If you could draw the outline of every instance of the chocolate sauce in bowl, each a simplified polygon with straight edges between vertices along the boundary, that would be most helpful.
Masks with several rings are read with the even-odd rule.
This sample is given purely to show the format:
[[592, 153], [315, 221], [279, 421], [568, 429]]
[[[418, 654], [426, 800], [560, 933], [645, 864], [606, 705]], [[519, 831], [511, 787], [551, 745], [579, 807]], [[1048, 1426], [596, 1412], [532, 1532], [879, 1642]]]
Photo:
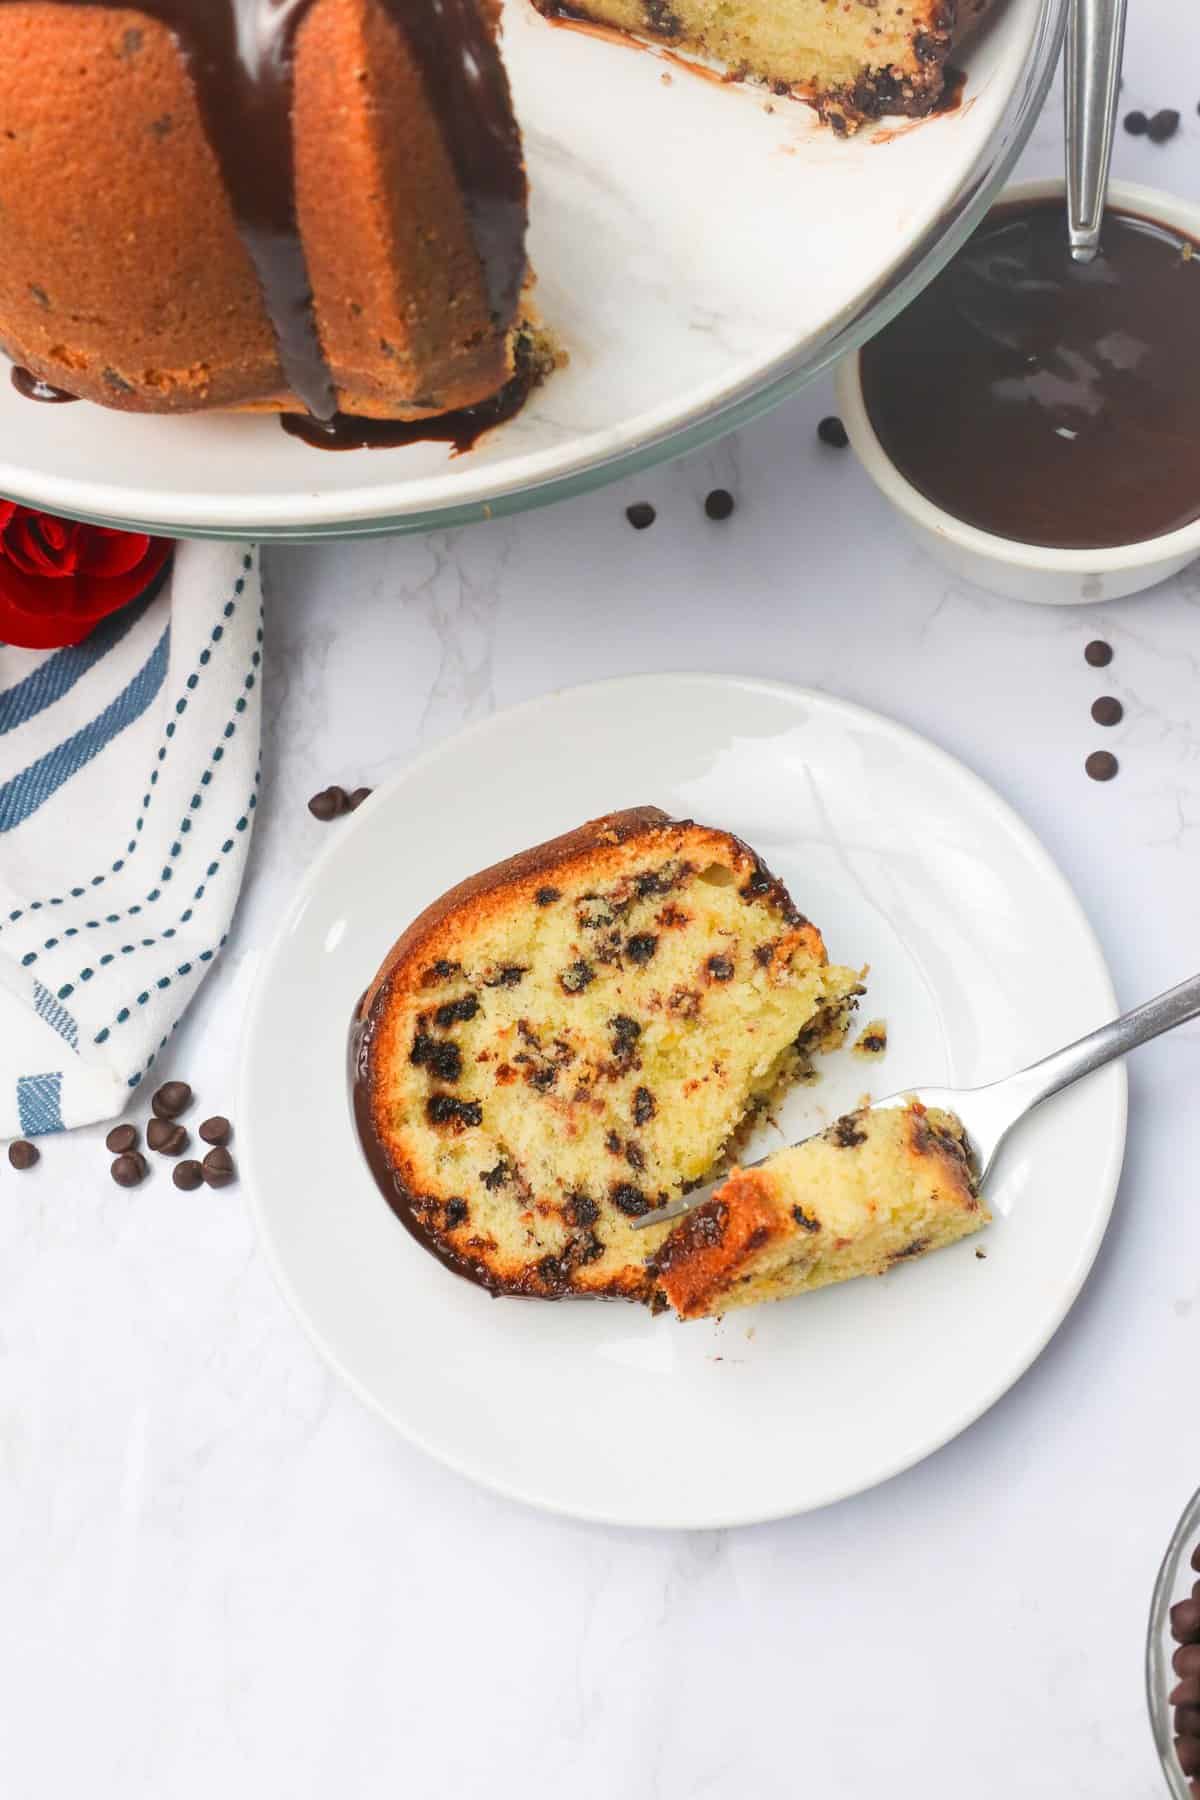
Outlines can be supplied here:
[[[332, 419], [337, 398], [313, 318], [311, 289], [296, 213], [292, 125], [293, 53], [297, 32], [313, 0], [137, 0], [137, 10], [169, 28], [184, 58], [241, 237], [257, 272], [289, 388], [316, 419]], [[513, 321], [524, 275], [525, 180], [518, 133], [511, 113], [507, 78], [475, 0], [380, 0], [414, 54], [461, 186], [496, 326], [506, 330]], [[65, 0], [72, 5], [112, 5], [112, 0]]]
[[11, 385], [25, 398], [39, 403], [56, 405], [74, 403], [78, 397], [43, 380], [23, 366], [13, 365], [11, 369]]
[[1106, 217], [1100, 256], [1090, 266], [1072, 263], [1067, 244], [1065, 203], [1054, 200], [996, 208], [965, 248], [917, 300], [862, 351], [861, 370], [866, 408], [883, 448], [902, 474], [932, 502], [972, 526], [1007, 538], [1051, 548], [1096, 549], [1145, 541], [1200, 519], [1200, 254], [1190, 240], [1171, 227], [1124, 213]]

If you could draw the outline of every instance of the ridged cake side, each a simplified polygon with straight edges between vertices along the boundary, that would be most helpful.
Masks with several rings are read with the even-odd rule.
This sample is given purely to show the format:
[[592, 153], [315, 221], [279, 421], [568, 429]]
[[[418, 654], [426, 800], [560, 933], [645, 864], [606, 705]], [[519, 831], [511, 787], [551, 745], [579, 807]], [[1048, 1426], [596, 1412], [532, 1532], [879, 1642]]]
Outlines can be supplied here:
[[569, 1292], [651, 1297], [646, 1261], [661, 1233], [632, 1231], [632, 1221], [670, 1201], [708, 1173], [749, 1112], [804, 1066], [815, 1048], [840, 1036], [860, 986], [856, 971], [829, 966], [820, 934], [748, 847], [728, 834], [641, 808], [606, 817], [472, 878], [439, 901], [399, 941], [364, 999], [357, 1096], [360, 1131], [385, 1195], [412, 1230], [447, 1263], [496, 1291], [553, 1297]]

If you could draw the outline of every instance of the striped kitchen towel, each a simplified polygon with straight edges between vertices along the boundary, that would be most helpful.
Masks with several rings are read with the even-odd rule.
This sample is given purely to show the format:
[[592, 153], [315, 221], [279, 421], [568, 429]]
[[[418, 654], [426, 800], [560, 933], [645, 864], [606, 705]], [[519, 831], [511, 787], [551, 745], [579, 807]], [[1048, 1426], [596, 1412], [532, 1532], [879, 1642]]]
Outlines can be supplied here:
[[153, 1064], [225, 941], [245, 867], [259, 780], [262, 608], [257, 552], [244, 545], [180, 543], [165, 583], [110, 617], [76, 647], [40, 653], [0, 646], [0, 1138], [50, 1132], [118, 1115]]

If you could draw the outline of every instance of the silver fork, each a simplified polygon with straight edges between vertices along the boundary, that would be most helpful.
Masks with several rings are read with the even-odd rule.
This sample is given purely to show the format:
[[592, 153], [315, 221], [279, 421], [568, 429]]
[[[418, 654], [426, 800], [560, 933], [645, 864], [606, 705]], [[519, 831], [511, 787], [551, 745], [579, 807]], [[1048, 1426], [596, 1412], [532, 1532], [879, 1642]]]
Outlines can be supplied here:
[[[986, 1183], [1000, 1149], [1015, 1126], [1044, 1101], [1140, 1045], [1200, 1015], [1200, 978], [1199, 974], [1065, 1048], [1008, 1077], [985, 1086], [967, 1090], [927, 1087], [908, 1090], [874, 1102], [870, 1111], [906, 1106], [912, 1101], [955, 1114], [965, 1127], [974, 1168], [981, 1183]], [[633, 1222], [634, 1229], [645, 1229], [685, 1215], [713, 1195], [726, 1177], [705, 1184], [665, 1208], [647, 1214]], [[742, 1167], [756, 1167], [767, 1160], [766, 1156]]]

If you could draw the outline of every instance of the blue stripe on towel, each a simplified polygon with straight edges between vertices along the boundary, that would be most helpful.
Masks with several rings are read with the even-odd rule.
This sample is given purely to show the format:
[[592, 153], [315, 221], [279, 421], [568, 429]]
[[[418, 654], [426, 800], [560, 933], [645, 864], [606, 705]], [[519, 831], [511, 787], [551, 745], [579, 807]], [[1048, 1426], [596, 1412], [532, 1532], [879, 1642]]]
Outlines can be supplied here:
[[33, 987], [35, 1010], [38, 1015], [59, 1034], [72, 1049], [78, 1050], [79, 1030], [76, 1020], [51, 991], [35, 980]]
[[167, 670], [170, 627], [166, 626], [151, 656], [122, 692], [97, 717], [0, 787], [0, 833], [14, 829], [49, 799], [74, 774], [94, 758], [117, 735], [145, 712], [162, 686]]
[[61, 1071], [17, 1078], [17, 1091], [18, 1112], [21, 1132], [31, 1136], [64, 1130], [61, 1112]]
[[28, 722], [46, 708], [65, 696], [81, 678], [117, 646], [140, 620], [161, 589], [169, 568], [169, 562], [141, 597], [104, 619], [82, 643], [56, 651], [28, 675], [8, 689], [0, 690], [0, 736]]

